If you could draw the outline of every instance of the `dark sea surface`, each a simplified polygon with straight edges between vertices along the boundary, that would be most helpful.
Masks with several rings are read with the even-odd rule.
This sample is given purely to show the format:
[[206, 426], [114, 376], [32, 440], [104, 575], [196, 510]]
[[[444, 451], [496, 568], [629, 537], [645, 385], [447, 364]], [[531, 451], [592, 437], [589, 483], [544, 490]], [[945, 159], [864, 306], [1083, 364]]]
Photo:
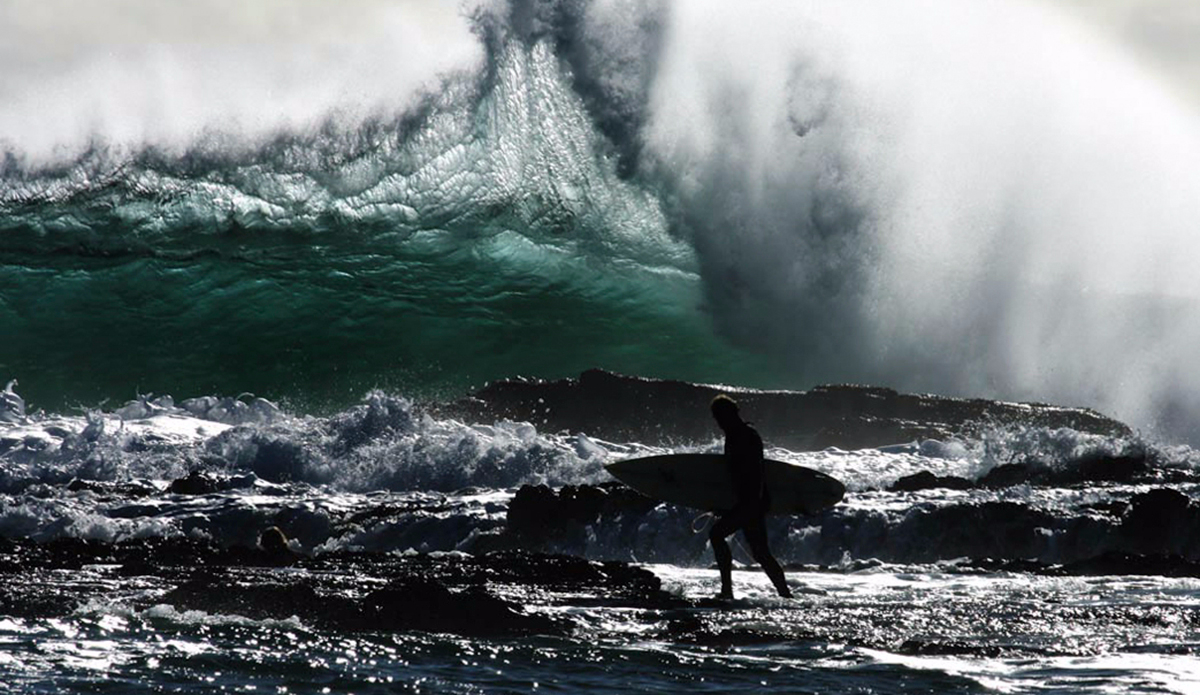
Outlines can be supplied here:
[[[232, 117], [167, 141], [105, 121], [37, 153], [32, 143], [63, 114], [39, 106], [25, 121], [11, 115], [43, 98], [101, 90], [123, 106], [136, 103], [140, 83], [88, 53], [63, 73], [8, 70], [0, 83], [0, 474], [0, 683], [8, 693], [333, 692], [1200, 693], [1200, 395], [1195, 226], [1200, 217], [1200, 126], [1128, 61], [1059, 16], [1021, 4], [918, 3], [932, 14], [859, 2], [748, 4], [513, 1], [472, 5], [437, 39], [471, 46], [464, 59], [417, 79], [398, 106], [261, 130]], [[818, 469], [846, 483], [846, 499], [817, 515], [770, 518], [769, 536], [796, 598], [782, 600], [736, 542], [735, 601], [719, 601], [704, 513], [644, 498], [609, 477], [602, 464], [626, 458], [722, 449], [707, 398], [730, 390], [765, 438], [769, 457]], [[183, 78], [229, 57], [223, 44], [160, 44]], [[278, 105], [235, 70], [221, 82], [266, 114]], [[288, 548], [264, 550], [259, 535], [275, 526]], [[425, 29], [423, 10], [392, 10]], [[607, 393], [574, 390], [589, 377]], [[383, 76], [405, 70], [370, 60]]]

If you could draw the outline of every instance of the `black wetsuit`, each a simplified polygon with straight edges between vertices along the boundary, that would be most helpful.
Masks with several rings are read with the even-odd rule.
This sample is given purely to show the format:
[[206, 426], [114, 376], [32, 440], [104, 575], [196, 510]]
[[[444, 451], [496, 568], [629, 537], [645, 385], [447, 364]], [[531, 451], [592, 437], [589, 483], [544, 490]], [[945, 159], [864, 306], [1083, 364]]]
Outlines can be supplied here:
[[[763, 486], [764, 460], [764, 447], [760, 435], [749, 425], [742, 422], [726, 433], [724, 452], [731, 479], [738, 501], [738, 507], [755, 507], [760, 506], [766, 494]], [[765, 507], [760, 511], [765, 512]]]
[[790, 596], [781, 568], [770, 552], [767, 539], [765, 515], [769, 505], [769, 497], [764, 486], [764, 463], [763, 442], [758, 433], [746, 423], [740, 421], [726, 429], [725, 456], [737, 502], [734, 508], [721, 514], [709, 533], [721, 575], [722, 583], [722, 596], [732, 596], [731, 572], [732, 555], [724, 538], [741, 529], [755, 560], [763, 567], [781, 595]]
[[737, 498], [737, 504], [732, 510], [722, 513], [713, 528], [713, 534], [719, 534], [722, 539], [741, 528], [752, 549], [761, 542], [761, 547], [766, 548], [766, 535], [764, 518], [769, 500], [763, 485], [763, 442], [757, 431], [747, 424], [741, 422], [726, 433], [725, 454], [731, 482]]

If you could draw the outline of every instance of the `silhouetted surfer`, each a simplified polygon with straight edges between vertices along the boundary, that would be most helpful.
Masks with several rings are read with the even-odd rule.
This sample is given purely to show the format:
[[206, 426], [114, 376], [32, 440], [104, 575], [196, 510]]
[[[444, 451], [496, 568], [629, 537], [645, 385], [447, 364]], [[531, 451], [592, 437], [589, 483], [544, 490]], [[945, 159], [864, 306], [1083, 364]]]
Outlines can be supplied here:
[[753, 556], [770, 578], [780, 595], [787, 598], [792, 597], [782, 569], [771, 553], [768, 545], [765, 521], [769, 500], [764, 484], [764, 459], [762, 439], [754, 429], [740, 418], [737, 404], [727, 396], [719, 396], [711, 402], [711, 412], [726, 436], [724, 451], [731, 479], [738, 501], [733, 509], [720, 515], [710, 532], [710, 539], [721, 576], [721, 598], [733, 598], [731, 573], [732, 569], [732, 554], [725, 539], [740, 528]]

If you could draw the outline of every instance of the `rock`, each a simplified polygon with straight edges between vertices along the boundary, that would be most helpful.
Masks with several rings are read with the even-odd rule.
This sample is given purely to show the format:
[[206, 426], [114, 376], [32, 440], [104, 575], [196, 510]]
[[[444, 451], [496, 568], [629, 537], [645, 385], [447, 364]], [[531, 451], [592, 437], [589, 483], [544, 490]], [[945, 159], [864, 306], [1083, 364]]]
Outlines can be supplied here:
[[239, 615], [257, 619], [297, 617], [309, 624], [333, 630], [415, 630], [477, 636], [522, 636], [532, 634], [559, 634], [565, 629], [551, 619], [526, 613], [515, 603], [490, 595], [480, 587], [453, 590], [432, 579], [410, 576], [393, 579], [386, 587], [371, 592], [359, 600], [340, 593], [329, 593], [310, 577], [298, 576], [281, 582], [278, 578], [250, 583], [219, 573], [183, 583], [162, 597], [162, 601], [184, 609]]
[[274, 563], [286, 564], [296, 560], [296, 555], [289, 546], [289, 541], [283, 531], [274, 525], [263, 530], [259, 535], [258, 548]]
[[146, 481], [124, 481], [118, 482], [89, 480], [74, 478], [67, 484], [66, 489], [72, 492], [88, 491], [104, 495], [111, 495], [125, 497], [144, 497], [156, 494], [161, 491], [154, 484]]
[[[213, 613], [237, 614], [257, 619], [297, 617], [309, 624], [338, 630], [417, 630], [477, 636], [507, 637], [537, 634], [563, 634], [570, 626], [547, 617], [525, 611], [518, 600], [493, 593], [499, 586], [523, 596], [537, 595], [540, 602], [570, 601], [575, 605], [589, 605], [597, 602], [646, 608], [676, 606], [679, 600], [662, 591], [659, 579], [649, 571], [618, 562], [599, 563], [568, 556], [507, 552], [478, 556], [440, 557], [353, 553], [333, 553], [317, 558], [301, 558], [296, 566], [305, 571], [282, 574], [263, 571], [254, 575], [241, 568], [235, 573], [220, 565], [204, 564], [198, 577], [193, 566], [186, 579], [159, 599], [182, 610], [195, 609]], [[386, 586], [357, 597], [347, 593], [346, 577], [356, 578], [350, 585], [362, 585], [361, 577], [388, 578]]]
[[1176, 490], [1168, 488], [1157, 488], [1133, 496], [1127, 509], [1121, 527], [1121, 532], [1129, 548], [1138, 553], [1181, 553], [1190, 549], [1189, 555], [1200, 552], [1189, 541], [1196, 535], [1199, 515], [1187, 496]]
[[556, 541], [567, 544], [581, 542], [585, 528], [602, 517], [617, 516], [627, 512], [641, 516], [659, 503], [619, 483], [605, 483], [600, 485], [564, 486], [559, 492], [544, 485], [523, 485], [508, 505], [506, 524], [506, 531], [521, 539], [523, 544]]
[[188, 476], [173, 481], [167, 488], [167, 492], [171, 494], [194, 495], [211, 494], [209, 493], [236, 489], [253, 488], [259, 478], [252, 473], [233, 476], [224, 476], [196, 471], [192, 471]]
[[68, 484], [66, 489], [71, 492], [79, 492], [83, 491], [100, 492], [102, 488], [93, 481], [82, 480], [78, 478], [73, 478]]
[[1144, 454], [1136, 455], [1121, 455], [1117, 456], [1101, 455], [1086, 458], [1078, 462], [1077, 471], [1078, 480], [1072, 482], [1105, 482], [1132, 483], [1148, 472], [1147, 460]]
[[1064, 564], [1061, 568], [1062, 573], [1081, 576], [1120, 575], [1144, 576], [1189, 577], [1200, 577], [1200, 562], [1192, 561], [1175, 554], [1139, 554], [1111, 551], [1089, 559]]
[[971, 480], [957, 476], [938, 476], [928, 471], [921, 471], [917, 473], [902, 477], [889, 487], [887, 491], [898, 492], [908, 492], [940, 488], [962, 490], [975, 487]]
[[177, 479], [170, 484], [168, 492], [172, 494], [189, 495], [198, 495], [209, 494], [223, 489], [218, 481], [198, 471], [192, 471], [186, 478]]
[[996, 466], [980, 479], [979, 486], [994, 489], [1023, 484], [1065, 486], [1099, 482], [1132, 483], [1146, 475], [1150, 471], [1144, 454], [1116, 455], [1092, 454], [1059, 466], [1052, 466], [1036, 458]]
[[899, 646], [900, 654], [926, 656], [962, 656], [980, 658], [996, 658], [1004, 656], [1006, 651], [1004, 647], [997, 645], [982, 645], [954, 640], [908, 639]]
[[[902, 441], [946, 439], [978, 422], [1072, 428], [1079, 431], [1109, 435], [1129, 435], [1128, 426], [1090, 410], [927, 395], [900, 394], [892, 389], [849, 385], [817, 386], [809, 391], [780, 391], [732, 390], [743, 414], [754, 423], [768, 443], [799, 450], [834, 446], [845, 449], [876, 447]], [[503, 419], [526, 421], [552, 431], [583, 432], [603, 439], [665, 445], [716, 439], [720, 434], [707, 411], [710, 400], [727, 389], [678, 381], [630, 377], [599, 370], [587, 370], [576, 379], [553, 381], [516, 379], [493, 382], [463, 400], [440, 407], [441, 414], [476, 421]]]
[[1000, 465], [993, 468], [979, 480], [979, 486], [994, 489], [1038, 482], [1039, 477], [1034, 471], [1032, 466], [1026, 463], [1014, 463]]
[[170, 604], [181, 610], [200, 610], [215, 614], [238, 615], [258, 620], [274, 618], [283, 619], [293, 616], [313, 622], [326, 623], [325, 614], [335, 609], [346, 610], [349, 602], [338, 601], [336, 596], [332, 601], [318, 594], [315, 584], [299, 577], [286, 582], [270, 576], [256, 581], [233, 576], [223, 567], [199, 569], [187, 580], [162, 596], [160, 602]]
[[555, 519], [559, 513], [559, 501], [556, 491], [545, 485], [522, 485], [508, 505], [506, 520], [508, 530], [516, 534], [538, 536], [543, 535], [549, 530], [549, 521]]
[[1038, 557], [1044, 552], [1046, 540], [1040, 530], [1054, 526], [1055, 518], [1052, 514], [1020, 503], [995, 501], [980, 503], [957, 504], [927, 508], [916, 507], [906, 515], [902, 523], [888, 529], [879, 549], [872, 551], [875, 556], [886, 561], [909, 562], [926, 562], [955, 557], [983, 557], [999, 559], [1012, 559]]
[[462, 635], [498, 637], [537, 634], [559, 634], [567, 631], [564, 626], [544, 616], [526, 614], [515, 604], [488, 594], [482, 588], [472, 587], [458, 591], [451, 591], [440, 583], [419, 578], [402, 578], [367, 596], [359, 610], [350, 620], [357, 628], [370, 630], [387, 629], [419, 630], [431, 632], [448, 632]]

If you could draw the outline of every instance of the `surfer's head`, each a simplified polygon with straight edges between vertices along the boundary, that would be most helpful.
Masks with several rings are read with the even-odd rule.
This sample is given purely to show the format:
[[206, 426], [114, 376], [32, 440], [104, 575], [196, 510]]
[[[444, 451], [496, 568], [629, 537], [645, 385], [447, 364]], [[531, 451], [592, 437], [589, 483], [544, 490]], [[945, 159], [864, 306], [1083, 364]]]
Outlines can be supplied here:
[[712, 400], [710, 405], [711, 411], [714, 418], [721, 427], [725, 428], [728, 424], [732, 424], [740, 421], [738, 407], [735, 401], [726, 395], [719, 395]]

